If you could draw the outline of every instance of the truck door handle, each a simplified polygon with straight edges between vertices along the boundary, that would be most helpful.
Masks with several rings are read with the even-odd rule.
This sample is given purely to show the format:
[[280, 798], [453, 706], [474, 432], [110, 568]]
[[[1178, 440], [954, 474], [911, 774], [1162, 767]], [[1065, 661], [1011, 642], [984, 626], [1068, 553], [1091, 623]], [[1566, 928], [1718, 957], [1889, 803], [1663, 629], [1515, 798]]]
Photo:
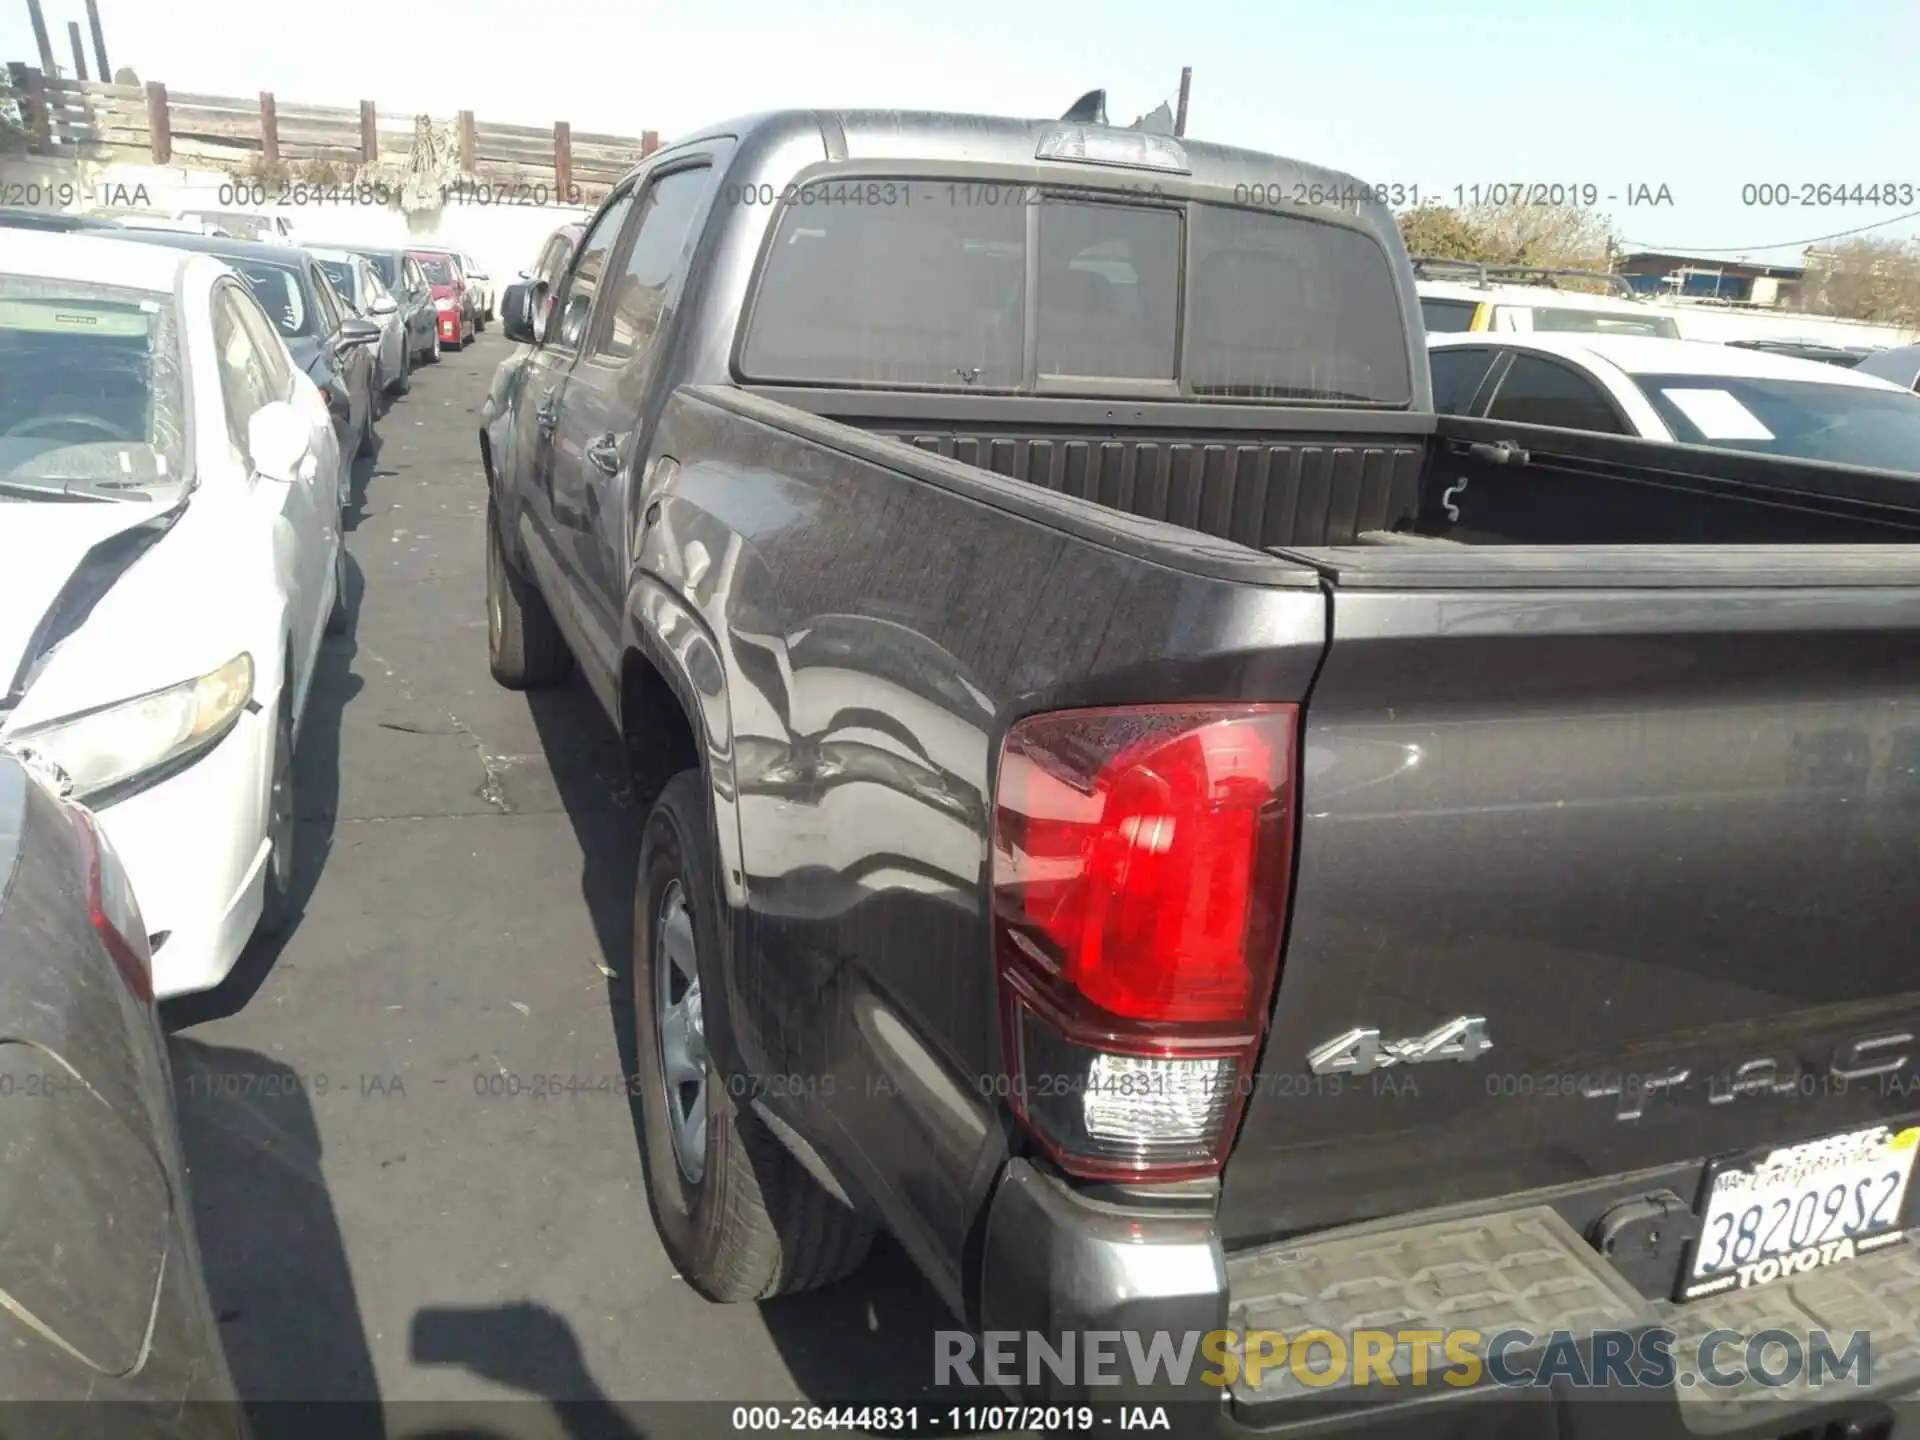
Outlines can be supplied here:
[[1475, 442], [1468, 445], [1467, 453], [1470, 458], [1492, 464], [1525, 465], [1530, 462], [1529, 452], [1510, 441], [1503, 440], [1495, 443]]
[[558, 412], [551, 392], [536, 412], [536, 419], [540, 432], [544, 435], [551, 434], [558, 420]]
[[597, 469], [609, 476], [617, 475], [620, 467], [620, 452], [617, 438], [610, 432], [601, 436], [586, 447], [585, 456]]

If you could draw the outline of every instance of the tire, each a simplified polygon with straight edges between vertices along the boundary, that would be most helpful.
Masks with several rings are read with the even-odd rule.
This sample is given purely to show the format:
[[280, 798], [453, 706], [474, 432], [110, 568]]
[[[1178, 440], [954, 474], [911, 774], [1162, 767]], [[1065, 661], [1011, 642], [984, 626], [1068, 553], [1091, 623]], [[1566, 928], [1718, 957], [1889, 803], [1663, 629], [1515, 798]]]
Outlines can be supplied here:
[[374, 437], [373, 398], [370, 396], [366, 416], [364, 420], [359, 440], [354, 453], [356, 457], [364, 457], [372, 451]]
[[[658, 797], [643, 831], [636, 890], [632, 971], [635, 1003], [636, 1081], [642, 1115], [643, 1158], [652, 1217], [678, 1273], [708, 1299], [724, 1303], [761, 1300], [825, 1285], [855, 1271], [865, 1259], [874, 1233], [870, 1223], [823, 1188], [722, 1075], [705, 1038], [725, 1023], [721, 1009], [698, 1001], [719, 983], [708, 958], [729, 942], [720, 898], [705, 777], [697, 768], [675, 775]], [[702, 1072], [701, 1081], [669, 1080], [664, 1056], [672, 1056], [678, 1076]], [[671, 1028], [682, 1038], [670, 1047], [663, 1039]], [[697, 1153], [697, 1168], [682, 1160]]]
[[515, 572], [505, 556], [496, 508], [490, 501], [487, 513], [486, 579], [490, 670], [497, 683], [512, 690], [544, 688], [562, 682], [570, 674], [574, 660], [548, 606], [535, 586]]
[[335, 563], [336, 595], [325, 625], [325, 634], [338, 635], [346, 632], [349, 614], [345, 595], [347, 576], [344, 542], [338, 549]]
[[289, 666], [283, 679], [276, 720], [268, 802], [267, 835], [271, 847], [263, 876], [262, 910], [255, 933], [271, 937], [283, 932], [293, 915], [292, 891], [295, 835], [293, 769], [292, 674]]
[[441, 358], [441, 346], [437, 322], [436, 323], [430, 347], [424, 354], [425, 361], [430, 364], [438, 364]]
[[412, 370], [415, 357], [412, 351], [403, 347], [401, 373], [389, 384], [387, 392], [390, 399], [408, 394], [412, 387]]

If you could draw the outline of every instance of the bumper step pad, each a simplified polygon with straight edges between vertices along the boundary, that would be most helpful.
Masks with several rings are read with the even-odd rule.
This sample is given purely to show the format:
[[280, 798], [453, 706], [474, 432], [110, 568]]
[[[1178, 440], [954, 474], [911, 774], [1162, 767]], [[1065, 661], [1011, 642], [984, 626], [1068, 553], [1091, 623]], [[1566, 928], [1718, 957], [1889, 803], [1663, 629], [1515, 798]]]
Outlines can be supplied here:
[[[1911, 1240], [1791, 1279], [1681, 1305], [1644, 1298], [1550, 1207], [1540, 1207], [1393, 1229], [1373, 1229], [1236, 1255], [1228, 1259], [1230, 1325], [1240, 1333], [1271, 1329], [1293, 1340], [1307, 1330], [1327, 1330], [1350, 1345], [1355, 1331], [1474, 1330], [1484, 1342], [1501, 1331], [1524, 1330], [1544, 1340], [1558, 1331], [1582, 1339], [1598, 1331], [1672, 1330], [1679, 1383], [1672, 1387], [1609, 1390], [1608, 1399], [1678, 1401], [1686, 1431], [1708, 1434], [1742, 1428], [1807, 1407], [1896, 1391], [1920, 1379], [1920, 1245]], [[1288, 1365], [1269, 1366], [1251, 1386], [1243, 1373], [1230, 1394], [1249, 1419], [1275, 1407], [1304, 1419], [1321, 1403], [1367, 1399], [1394, 1408], [1495, 1388], [1490, 1378], [1461, 1389], [1436, 1379], [1454, 1365], [1439, 1344], [1426, 1347], [1426, 1385], [1414, 1387], [1414, 1345], [1402, 1342], [1381, 1359], [1400, 1384], [1390, 1389], [1378, 1380], [1356, 1390], [1352, 1355], [1332, 1383], [1307, 1384]], [[1809, 1331], [1828, 1331], [1835, 1354], [1844, 1354], [1855, 1330], [1870, 1332], [1871, 1386], [1859, 1387], [1855, 1378], [1833, 1380], [1819, 1393], [1807, 1383], [1805, 1363], [1795, 1382], [1771, 1385], [1754, 1378], [1735, 1386], [1711, 1384], [1696, 1371], [1700, 1345], [1716, 1329], [1740, 1332], [1741, 1344], [1723, 1344], [1715, 1354], [1722, 1371], [1746, 1369], [1746, 1338], [1774, 1328], [1791, 1333], [1804, 1348]], [[1531, 1370], [1539, 1354], [1515, 1348], [1509, 1358], [1516, 1369]], [[1782, 1352], [1775, 1346], [1767, 1357], [1770, 1368], [1780, 1367]], [[1311, 1365], [1326, 1367], [1327, 1350], [1315, 1349]]]

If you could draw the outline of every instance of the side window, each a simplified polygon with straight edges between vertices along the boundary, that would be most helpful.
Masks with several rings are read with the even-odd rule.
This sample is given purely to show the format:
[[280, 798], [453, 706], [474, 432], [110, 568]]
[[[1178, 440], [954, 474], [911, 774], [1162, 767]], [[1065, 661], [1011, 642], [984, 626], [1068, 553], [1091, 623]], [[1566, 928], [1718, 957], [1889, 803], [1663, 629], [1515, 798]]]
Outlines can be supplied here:
[[1490, 369], [1496, 352], [1488, 346], [1434, 348], [1430, 353], [1433, 399], [1436, 412], [1443, 414], [1464, 414], [1469, 412], [1474, 398]]
[[338, 331], [342, 322], [340, 306], [330, 280], [318, 266], [309, 266], [310, 282], [315, 289], [317, 307], [322, 335], [331, 336]]
[[645, 351], [657, 329], [671, 282], [678, 270], [690, 232], [703, 211], [712, 173], [707, 166], [670, 171], [651, 182], [641, 200], [622, 272], [611, 284], [609, 319], [594, 353], [612, 360], [626, 360]]
[[364, 263], [359, 268], [361, 284], [369, 303], [376, 301], [389, 293], [373, 265]]
[[284, 343], [266, 314], [251, 296], [235, 293], [234, 303], [243, 324], [259, 353], [272, 399], [286, 401], [294, 400], [295, 372]]
[[403, 280], [409, 295], [416, 295], [427, 288], [423, 274], [414, 260], [409, 257], [404, 262]]
[[1516, 355], [1487, 414], [1489, 419], [1611, 434], [1625, 433], [1625, 429], [1598, 384], [1569, 367], [1531, 354]]
[[248, 445], [248, 423], [255, 412], [275, 399], [266, 362], [247, 327], [241, 301], [228, 286], [221, 286], [215, 295], [213, 321], [219, 377], [229, 435], [239, 452], [251, 461]]
[[571, 270], [562, 281], [549, 329], [552, 342], [567, 349], [577, 349], [584, 340], [594, 297], [614, 242], [631, 204], [632, 194], [630, 189], [613, 201], [583, 239]]
[[1424, 328], [1431, 333], [1456, 333], [1469, 331], [1478, 306], [1476, 302], [1428, 297], [1421, 297], [1420, 306]]

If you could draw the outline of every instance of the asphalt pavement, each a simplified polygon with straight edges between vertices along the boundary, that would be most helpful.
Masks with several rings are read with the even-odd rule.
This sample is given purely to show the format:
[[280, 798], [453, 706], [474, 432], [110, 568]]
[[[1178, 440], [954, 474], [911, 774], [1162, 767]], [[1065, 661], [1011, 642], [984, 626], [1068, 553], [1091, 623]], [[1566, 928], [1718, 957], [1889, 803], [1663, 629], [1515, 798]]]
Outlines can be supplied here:
[[617, 1412], [617, 1402], [746, 1401], [831, 1404], [953, 1398], [931, 1389], [935, 1329], [954, 1323], [900, 1253], [883, 1242], [860, 1275], [815, 1294], [757, 1305], [710, 1305], [675, 1275], [650, 1223], [626, 1082], [628, 913], [640, 817], [624, 791], [617, 739], [583, 684], [531, 697], [497, 688], [487, 672], [483, 560], [485, 489], [475, 429], [489, 378], [511, 349], [494, 331], [426, 368], [380, 421], [378, 453], [359, 464], [350, 545], [351, 626], [327, 642], [298, 745], [297, 920], [277, 944], [256, 943], [221, 990], [166, 1007], [202, 1255], [231, 1366], [260, 1433], [345, 1433], [306, 1401], [382, 1402], [395, 1408], [359, 1415], [361, 1433], [520, 1436], [672, 1434], [731, 1427], [714, 1406]]

